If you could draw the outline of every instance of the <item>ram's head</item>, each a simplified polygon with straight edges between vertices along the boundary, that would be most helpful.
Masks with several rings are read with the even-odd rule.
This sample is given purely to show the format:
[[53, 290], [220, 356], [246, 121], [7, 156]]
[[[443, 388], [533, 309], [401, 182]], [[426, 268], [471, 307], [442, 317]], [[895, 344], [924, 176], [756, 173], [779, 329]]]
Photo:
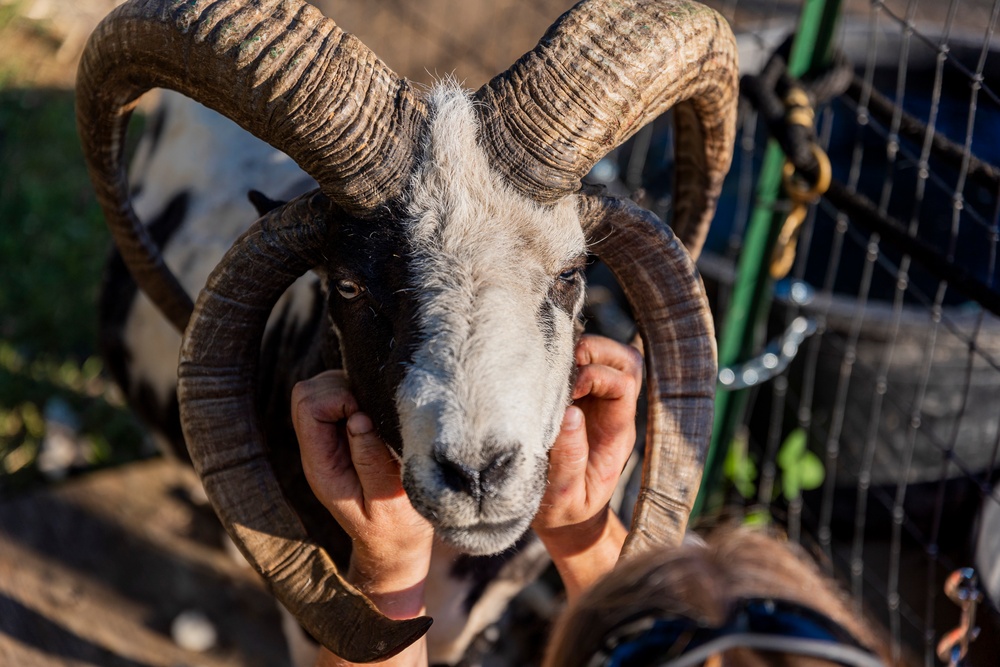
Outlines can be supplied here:
[[263, 328], [274, 301], [295, 278], [311, 268], [324, 277], [332, 322], [359, 401], [402, 460], [404, 484], [412, 501], [446, 540], [471, 553], [494, 553], [511, 546], [530, 524], [544, 490], [547, 456], [569, 399], [577, 321], [584, 295], [581, 268], [588, 252], [597, 254], [615, 270], [636, 312], [645, 343], [651, 410], [644, 479], [628, 547], [680, 538], [697, 488], [711, 420], [716, 359], [710, 317], [689, 253], [657, 219], [629, 203], [581, 191], [581, 179], [602, 156], [671, 106], [678, 130], [673, 230], [692, 254], [700, 250], [730, 158], [735, 122], [736, 71], [733, 35], [715, 12], [686, 1], [582, 2], [560, 18], [534, 50], [473, 94], [446, 83], [423, 95], [388, 69], [364, 45], [301, 0], [134, 1], [121, 6], [99, 26], [83, 58], [78, 88], [80, 131], [101, 202], [132, 274], [178, 327], [187, 325], [192, 303], [160, 264], [129, 202], [122, 160], [123, 136], [134, 100], [151, 87], [173, 88], [223, 113], [295, 159], [320, 188], [266, 214], [242, 237], [217, 268], [197, 303], [182, 351], [179, 388], [186, 440], [208, 494], [234, 540], [308, 630], [338, 654], [358, 661], [386, 657], [426, 630], [426, 620], [391, 623], [343, 580], [325, 553], [312, 542], [285, 501], [266, 462], [254, 402], [257, 360]]

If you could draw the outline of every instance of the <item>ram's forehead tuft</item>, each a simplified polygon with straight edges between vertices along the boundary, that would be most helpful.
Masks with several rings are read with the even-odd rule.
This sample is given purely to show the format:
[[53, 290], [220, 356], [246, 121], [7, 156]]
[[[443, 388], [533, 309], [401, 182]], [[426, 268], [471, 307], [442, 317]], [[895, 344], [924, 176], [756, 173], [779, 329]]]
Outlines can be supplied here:
[[539, 262], [546, 273], [555, 274], [580, 254], [582, 239], [576, 196], [569, 196], [552, 205], [541, 205], [515, 191], [490, 164], [487, 155], [478, 142], [478, 120], [468, 93], [453, 82], [447, 80], [438, 84], [430, 93], [431, 122], [425, 140], [423, 161], [411, 184], [410, 193], [411, 235], [418, 250], [429, 250], [455, 256], [484, 253], [488, 251], [482, 244], [528, 255]]

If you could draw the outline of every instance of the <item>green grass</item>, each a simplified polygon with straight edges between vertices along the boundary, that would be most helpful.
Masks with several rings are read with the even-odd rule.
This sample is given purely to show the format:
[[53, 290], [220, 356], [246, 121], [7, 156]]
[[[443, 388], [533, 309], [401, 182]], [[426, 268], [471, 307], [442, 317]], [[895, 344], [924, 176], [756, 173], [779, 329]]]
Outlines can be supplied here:
[[44, 433], [44, 410], [56, 397], [71, 407], [77, 417], [89, 467], [107, 465], [137, 458], [144, 449], [142, 431], [103, 375], [101, 361], [95, 355], [97, 292], [110, 239], [92, 192], [76, 136], [72, 92], [56, 90], [4, 89], [0, 85], [0, 238], [0, 479], [0, 493], [22, 490], [43, 481], [36, 459]]
[[62, 91], [0, 90], [0, 174], [0, 216], [5, 232], [0, 238], [0, 261], [4, 274], [4, 289], [0, 295], [0, 338], [13, 341], [29, 355], [47, 353], [82, 356], [93, 347], [96, 323], [94, 305], [103, 262], [107, 252], [108, 237], [99, 208], [94, 199], [76, 136], [71, 94]]

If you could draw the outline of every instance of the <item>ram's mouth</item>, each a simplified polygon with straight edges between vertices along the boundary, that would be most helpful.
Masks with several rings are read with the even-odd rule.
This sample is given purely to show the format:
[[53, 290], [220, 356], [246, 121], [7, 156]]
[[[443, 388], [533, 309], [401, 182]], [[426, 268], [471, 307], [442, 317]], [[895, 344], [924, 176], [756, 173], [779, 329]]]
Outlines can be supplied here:
[[483, 522], [460, 527], [436, 526], [436, 531], [439, 537], [452, 546], [467, 554], [480, 556], [497, 554], [512, 547], [528, 529], [531, 521], [531, 517], [522, 517], [510, 521], [494, 523]]

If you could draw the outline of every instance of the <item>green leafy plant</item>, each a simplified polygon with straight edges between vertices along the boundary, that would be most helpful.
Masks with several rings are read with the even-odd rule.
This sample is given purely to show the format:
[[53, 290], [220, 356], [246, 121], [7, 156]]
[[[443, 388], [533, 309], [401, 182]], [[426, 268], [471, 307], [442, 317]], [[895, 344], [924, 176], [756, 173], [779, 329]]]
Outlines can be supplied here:
[[[771, 501], [781, 497], [790, 502], [798, 500], [802, 492], [819, 488], [825, 479], [825, 469], [823, 463], [807, 446], [808, 434], [803, 428], [796, 428], [789, 433], [780, 445], [776, 458], [780, 484], [773, 490]], [[724, 463], [723, 472], [726, 479], [740, 496], [746, 499], [754, 499], [759, 495], [758, 466], [749, 452], [748, 435], [744, 428], [731, 442]], [[756, 509], [746, 515], [743, 522], [753, 524], [770, 523], [770, 513], [766, 510]]]
[[748, 451], [748, 435], [745, 429], [741, 429], [730, 444], [724, 464], [723, 473], [725, 477], [733, 486], [736, 491], [744, 498], [749, 499], [755, 496], [757, 492], [757, 484], [758, 470]]
[[[0, 204], [0, 450], [0, 495], [18, 492], [45, 481], [37, 463], [46, 434], [46, 409], [61, 405], [73, 416], [75, 437], [82, 445], [85, 468], [113, 465], [148, 455], [147, 439], [113, 385], [103, 376], [102, 363], [95, 353], [98, 286], [110, 238], [93, 195], [76, 134], [73, 98], [70, 91], [5, 87], [0, 76]], [[0, 73], [11, 64], [0, 59]]]
[[782, 443], [775, 460], [781, 472], [781, 493], [789, 501], [797, 499], [803, 491], [812, 490], [820, 487], [825, 479], [825, 469], [821, 460], [807, 448], [807, 432], [801, 428], [796, 428], [788, 434]]

